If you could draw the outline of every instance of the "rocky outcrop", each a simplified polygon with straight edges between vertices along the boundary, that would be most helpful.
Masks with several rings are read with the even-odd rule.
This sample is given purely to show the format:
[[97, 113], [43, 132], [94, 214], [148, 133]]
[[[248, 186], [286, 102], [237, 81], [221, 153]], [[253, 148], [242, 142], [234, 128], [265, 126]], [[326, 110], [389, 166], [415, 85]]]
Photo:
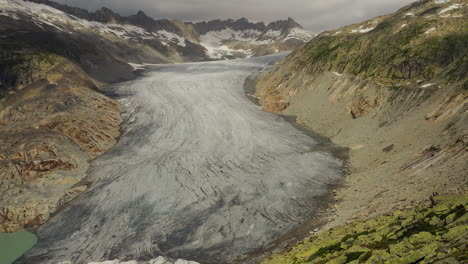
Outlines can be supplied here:
[[30, 68], [33, 76], [38, 76], [43, 79], [32, 78], [29, 85], [17, 87], [17, 92], [6, 97], [0, 104], [0, 232], [13, 232], [28, 227], [33, 227], [43, 224], [55, 211], [87, 189], [86, 182], [81, 181], [86, 177], [88, 162], [113, 146], [119, 136], [119, 126], [122, 121], [120, 115], [120, 104], [95, 91], [97, 82], [89, 78], [81, 69], [62, 57], [50, 55], [54, 62], [54, 66], [43, 68], [36, 66]]
[[288, 251], [265, 260], [262, 264], [287, 263], [413, 263], [463, 263], [466, 258], [466, 247], [468, 232], [467, 213], [468, 195], [438, 198], [432, 198], [436, 206], [427, 206], [414, 211], [398, 211], [389, 216], [384, 216], [366, 221], [358, 221], [352, 224], [335, 228], [331, 230], [308, 238]]
[[468, 103], [468, 97], [466, 93], [450, 96], [442, 103], [432, 112], [426, 115], [426, 120], [433, 122], [437, 122], [449, 118], [463, 110], [463, 109]]

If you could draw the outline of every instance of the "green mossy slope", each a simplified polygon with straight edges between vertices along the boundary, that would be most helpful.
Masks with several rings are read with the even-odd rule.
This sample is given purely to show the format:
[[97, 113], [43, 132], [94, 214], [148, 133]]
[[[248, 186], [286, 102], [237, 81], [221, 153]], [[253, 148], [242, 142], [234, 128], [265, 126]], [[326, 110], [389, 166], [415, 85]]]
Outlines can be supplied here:
[[434, 197], [435, 205], [408, 212], [399, 211], [390, 216], [384, 216], [365, 221], [359, 221], [346, 226], [342, 226], [309, 238], [282, 253], [266, 259], [263, 264], [335, 263], [439, 263], [466, 263], [468, 259], [468, 216], [467, 212], [468, 200], [468, 194], [449, 197]]
[[[324, 32], [291, 57], [288, 61], [294, 61], [297, 67], [307, 69], [307, 73], [315, 73], [325, 71], [331, 71], [358, 76], [362, 78], [371, 79], [386, 86], [416, 86], [423, 81], [432, 80], [458, 84], [468, 90], [468, 84], [466, 80], [468, 69], [468, 22], [466, 18], [468, 6], [465, 1], [455, 0], [445, 3], [437, 3], [433, 0], [417, 1], [393, 14], [376, 18], [362, 23], [345, 27], [335, 31]], [[457, 7], [444, 11], [454, 5]]]

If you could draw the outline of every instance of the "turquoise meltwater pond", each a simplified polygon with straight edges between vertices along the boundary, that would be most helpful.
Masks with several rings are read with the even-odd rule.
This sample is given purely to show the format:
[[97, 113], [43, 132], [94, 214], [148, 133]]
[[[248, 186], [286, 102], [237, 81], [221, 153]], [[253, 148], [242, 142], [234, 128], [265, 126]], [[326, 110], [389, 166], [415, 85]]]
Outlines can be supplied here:
[[22, 231], [14, 233], [0, 233], [0, 264], [10, 264], [23, 255], [27, 251], [35, 245], [37, 241], [37, 237], [33, 234], [29, 232], [25, 231]]

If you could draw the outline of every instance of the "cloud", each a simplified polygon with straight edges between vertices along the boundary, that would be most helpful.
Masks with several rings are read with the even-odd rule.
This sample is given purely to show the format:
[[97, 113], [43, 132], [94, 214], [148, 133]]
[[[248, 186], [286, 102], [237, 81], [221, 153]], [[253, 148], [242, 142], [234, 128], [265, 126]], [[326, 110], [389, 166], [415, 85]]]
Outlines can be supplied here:
[[133, 14], [140, 10], [155, 18], [164, 18], [181, 19], [185, 21], [201, 21], [205, 20], [247, 17], [251, 20], [268, 22], [289, 17], [293, 18], [309, 30], [317, 32], [359, 22], [377, 16], [393, 12], [415, 0], [131, 0], [55, 0], [59, 2], [92, 10], [105, 6], [123, 15]]

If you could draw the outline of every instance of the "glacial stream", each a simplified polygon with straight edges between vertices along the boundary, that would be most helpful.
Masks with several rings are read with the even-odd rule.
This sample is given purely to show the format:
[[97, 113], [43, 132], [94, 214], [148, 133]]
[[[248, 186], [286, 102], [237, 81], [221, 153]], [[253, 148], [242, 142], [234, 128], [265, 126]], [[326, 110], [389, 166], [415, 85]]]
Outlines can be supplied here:
[[278, 115], [265, 112], [247, 98], [242, 87], [248, 76], [274, 64], [285, 55], [226, 61], [153, 66], [138, 80], [107, 87], [123, 105], [125, 120], [122, 136], [117, 146], [93, 162], [90, 177], [93, 183], [88, 191], [68, 205], [37, 231], [39, 243], [17, 263], [70, 263], [77, 264], [110, 260], [127, 260], [148, 261], [162, 256], [168, 260], [152, 263], [172, 263], [170, 259], [182, 259], [204, 263], [228, 263], [237, 257], [258, 249], [299, 226], [314, 214], [331, 187], [339, 181], [343, 162], [323, 147], [325, 143], [317, 141]]

